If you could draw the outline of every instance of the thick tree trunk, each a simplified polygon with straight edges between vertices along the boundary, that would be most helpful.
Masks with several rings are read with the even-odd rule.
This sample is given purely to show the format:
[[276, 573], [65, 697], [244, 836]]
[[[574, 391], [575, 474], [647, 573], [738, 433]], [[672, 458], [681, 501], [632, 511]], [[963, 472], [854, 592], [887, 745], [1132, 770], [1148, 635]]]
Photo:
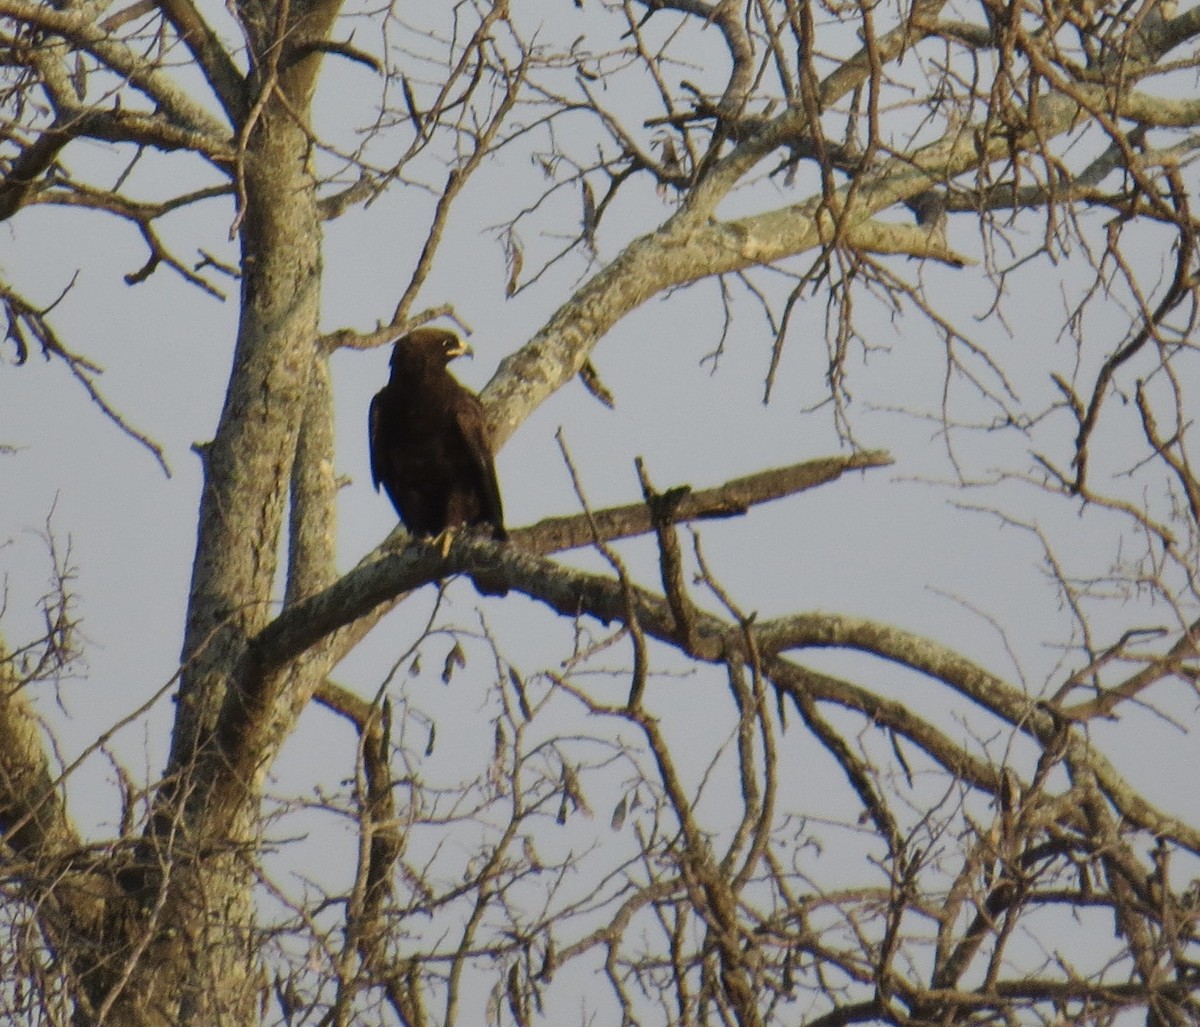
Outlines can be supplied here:
[[170, 767], [174, 772], [187, 765], [206, 734], [214, 728], [225, 690], [220, 683], [240, 654], [245, 641], [267, 624], [275, 579], [278, 548], [297, 435], [313, 360], [319, 308], [320, 268], [320, 225], [316, 213], [314, 185], [306, 160], [307, 139], [281, 117], [259, 135], [285, 137], [267, 141], [247, 158], [246, 182], [247, 210], [243, 226], [243, 307], [234, 367], [217, 435], [205, 452], [205, 479], [183, 657], [189, 663], [181, 693], [181, 706]]
[[253, 860], [245, 858], [257, 845], [258, 795], [267, 760], [245, 762], [228, 752], [216, 726], [232, 689], [236, 695], [239, 668], [247, 642], [269, 621], [276, 590], [277, 557], [297, 439], [313, 370], [319, 313], [321, 235], [307, 135], [288, 112], [269, 102], [250, 135], [244, 159], [244, 213], [240, 228], [243, 255], [242, 306], [234, 365], [216, 436], [204, 452], [204, 483], [183, 656], [184, 668], [167, 778], [131, 879], [142, 913], [131, 944], [140, 932], [147, 942], [111, 1012], [119, 1025], [257, 1023], [264, 984], [259, 978], [252, 910]]
[[244, 660], [247, 644], [269, 621], [281, 593], [277, 564], [289, 487], [305, 493], [293, 506], [293, 556], [304, 555], [288, 593], [319, 587], [324, 563], [333, 564], [327, 516], [334, 488], [315, 489], [312, 451], [331, 451], [330, 439], [303, 451], [299, 486], [293, 474], [303, 419], [329, 415], [327, 394], [313, 385], [325, 381], [317, 350], [321, 277], [321, 230], [309, 134], [297, 114], [308, 110], [320, 58], [291, 58], [287, 47], [306, 36], [323, 38], [339, 5], [319, 2], [294, 6], [290, 23], [243, 9], [255, 56], [254, 90], [264, 101], [253, 106], [237, 177], [242, 258], [241, 312], [233, 369], [216, 435], [204, 452], [204, 483], [186, 629], [179, 703], [167, 772], [133, 877], [143, 913], [142, 934], [148, 941], [114, 1010], [119, 1024], [249, 1025], [260, 1020], [266, 986], [259, 969], [253, 898], [262, 778], [304, 703], [282, 701], [285, 689], [307, 694], [310, 674], [285, 671], [271, 680], [255, 679]]

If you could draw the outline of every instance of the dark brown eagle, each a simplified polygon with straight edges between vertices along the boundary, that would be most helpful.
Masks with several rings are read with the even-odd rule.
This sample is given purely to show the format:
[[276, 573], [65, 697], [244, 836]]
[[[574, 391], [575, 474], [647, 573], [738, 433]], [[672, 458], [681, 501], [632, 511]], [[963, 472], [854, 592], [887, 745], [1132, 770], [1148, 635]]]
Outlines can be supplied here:
[[375, 488], [384, 487], [405, 527], [415, 536], [434, 537], [452, 528], [489, 526], [494, 539], [505, 539], [502, 506], [485, 412], [478, 398], [451, 375], [447, 366], [452, 359], [472, 351], [450, 330], [418, 327], [394, 344], [389, 382], [371, 401], [369, 417], [370, 460]]

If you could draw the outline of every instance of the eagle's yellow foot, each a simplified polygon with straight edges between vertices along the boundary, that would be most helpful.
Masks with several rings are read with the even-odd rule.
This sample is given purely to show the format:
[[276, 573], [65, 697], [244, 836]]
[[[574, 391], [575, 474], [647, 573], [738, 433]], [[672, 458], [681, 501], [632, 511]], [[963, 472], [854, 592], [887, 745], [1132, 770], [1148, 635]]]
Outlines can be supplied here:
[[446, 558], [455, 536], [456, 528], [452, 526], [444, 529], [429, 540], [431, 545], [438, 547], [440, 549], [442, 558]]

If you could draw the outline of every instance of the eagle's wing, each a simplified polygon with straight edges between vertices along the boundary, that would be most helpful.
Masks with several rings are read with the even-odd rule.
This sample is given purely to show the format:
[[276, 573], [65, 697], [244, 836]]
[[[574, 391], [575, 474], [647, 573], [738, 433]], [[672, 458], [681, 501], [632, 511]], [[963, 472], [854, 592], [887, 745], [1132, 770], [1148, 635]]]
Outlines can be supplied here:
[[494, 528], [494, 534], [497, 539], [505, 538], [501, 495], [495, 470], [491, 438], [483, 406], [475, 395], [462, 388], [455, 404], [455, 422], [464, 445], [473, 484], [486, 519]]
[[368, 426], [369, 448], [371, 469], [374, 486], [377, 491], [381, 485], [384, 461], [383, 450], [383, 441], [381, 437], [381, 409], [383, 401], [383, 392], [375, 394], [370, 404]]

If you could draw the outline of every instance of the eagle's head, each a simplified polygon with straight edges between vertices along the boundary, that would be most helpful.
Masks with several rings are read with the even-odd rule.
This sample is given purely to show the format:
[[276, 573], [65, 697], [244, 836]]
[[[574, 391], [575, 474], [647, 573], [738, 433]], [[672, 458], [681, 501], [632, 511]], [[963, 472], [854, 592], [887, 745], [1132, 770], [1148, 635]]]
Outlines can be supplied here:
[[419, 366], [446, 366], [452, 360], [462, 355], [473, 356], [473, 351], [455, 332], [441, 328], [419, 327], [398, 339], [394, 345], [390, 363], [394, 373]]

